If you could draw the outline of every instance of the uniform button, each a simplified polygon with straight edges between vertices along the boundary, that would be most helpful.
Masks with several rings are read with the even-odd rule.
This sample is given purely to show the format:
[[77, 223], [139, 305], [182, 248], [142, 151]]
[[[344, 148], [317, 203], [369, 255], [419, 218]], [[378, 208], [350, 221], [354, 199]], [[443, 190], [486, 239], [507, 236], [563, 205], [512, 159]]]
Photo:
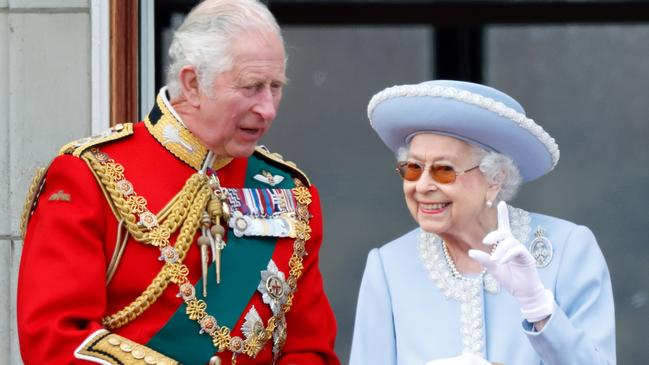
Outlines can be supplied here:
[[139, 360], [144, 358], [145, 356], [145, 355], [144, 351], [137, 349], [139, 350], [134, 350], [132, 353], [132, 355], [134, 358]]
[[120, 345], [120, 349], [125, 352], [130, 352], [132, 351], [132, 347], [128, 344], [127, 343], [123, 343]]

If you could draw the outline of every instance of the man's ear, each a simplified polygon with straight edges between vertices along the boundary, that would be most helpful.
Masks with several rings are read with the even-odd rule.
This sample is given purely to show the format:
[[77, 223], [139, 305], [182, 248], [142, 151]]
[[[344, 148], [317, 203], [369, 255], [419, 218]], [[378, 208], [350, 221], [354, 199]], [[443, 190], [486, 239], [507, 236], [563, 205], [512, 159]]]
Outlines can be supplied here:
[[200, 105], [200, 96], [201, 92], [199, 84], [198, 75], [196, 69], [194, 65], [187, 65], [182, 67], [178, 75], [182, 93], [187, 102], [194, 107], [198, 108]]

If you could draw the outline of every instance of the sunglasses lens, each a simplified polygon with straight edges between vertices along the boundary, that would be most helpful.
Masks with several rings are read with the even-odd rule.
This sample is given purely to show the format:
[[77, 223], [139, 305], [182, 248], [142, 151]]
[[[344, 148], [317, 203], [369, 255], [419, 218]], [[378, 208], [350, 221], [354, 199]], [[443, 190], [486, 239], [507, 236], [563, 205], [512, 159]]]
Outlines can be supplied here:
[[415, 163], [403, 162], [399, 164], [397, 169], [400, 175], [404, 180], [413, 181], [418, 180], [422, 173], [422, 167]]
[[[457, 174], [451, 166], [445, 165], [435, 165], [430, 168], [431, 177], [438, 183], [447, 184], [452, 183], [456, 180]], [[409, 181], [417, 181], [421, 176], [424, 170], [424, 166], [418, 164], [413, 162], [400, 162], [397, 167], [397, 170], [403, 179]]]
[[446, 184], [454, 182], [456, 178], [456, 174], [454, 169], [452, 167], [444, 165], [436, 165], [431, 168], [431, 173], [434, 180], [440, 183]]

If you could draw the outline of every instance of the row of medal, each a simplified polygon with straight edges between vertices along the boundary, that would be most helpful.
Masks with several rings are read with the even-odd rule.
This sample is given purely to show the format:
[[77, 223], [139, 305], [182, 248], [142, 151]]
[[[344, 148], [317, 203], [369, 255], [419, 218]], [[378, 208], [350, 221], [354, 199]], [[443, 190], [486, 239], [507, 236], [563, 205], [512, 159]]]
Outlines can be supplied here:
[[228, 225], [233, 231], [234, 235], [238, 237], [249, 236], [295, 237], [296, 207], [296, 202], [291, 189], [249, 188], [226, 188], [228, 202], [232, 212]]

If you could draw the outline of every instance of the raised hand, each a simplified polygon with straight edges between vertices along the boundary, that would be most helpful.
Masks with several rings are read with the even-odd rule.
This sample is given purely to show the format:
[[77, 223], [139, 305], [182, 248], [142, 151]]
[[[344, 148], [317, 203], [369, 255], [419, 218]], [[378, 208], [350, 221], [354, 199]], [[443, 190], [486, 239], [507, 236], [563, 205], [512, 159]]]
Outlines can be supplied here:
[[491, 255], [479, 250], [469, 250], [469, 256], [482, 264], [493, 277], [519, 302], [523, 316], [531, 323], [537, 322], [547, 317], [552, 313], [554, 300], [552, 293], [544, 288], [537, 271], [535, 260], [528, 250], [512, 235], [509, 223], [509, 216], [506, 203], [501, 201], [498, 205], [498, 226], [496, 230], [487, 234], [483, 240], [484, 244], [492, 245], [497, 244], [496, 248]]

